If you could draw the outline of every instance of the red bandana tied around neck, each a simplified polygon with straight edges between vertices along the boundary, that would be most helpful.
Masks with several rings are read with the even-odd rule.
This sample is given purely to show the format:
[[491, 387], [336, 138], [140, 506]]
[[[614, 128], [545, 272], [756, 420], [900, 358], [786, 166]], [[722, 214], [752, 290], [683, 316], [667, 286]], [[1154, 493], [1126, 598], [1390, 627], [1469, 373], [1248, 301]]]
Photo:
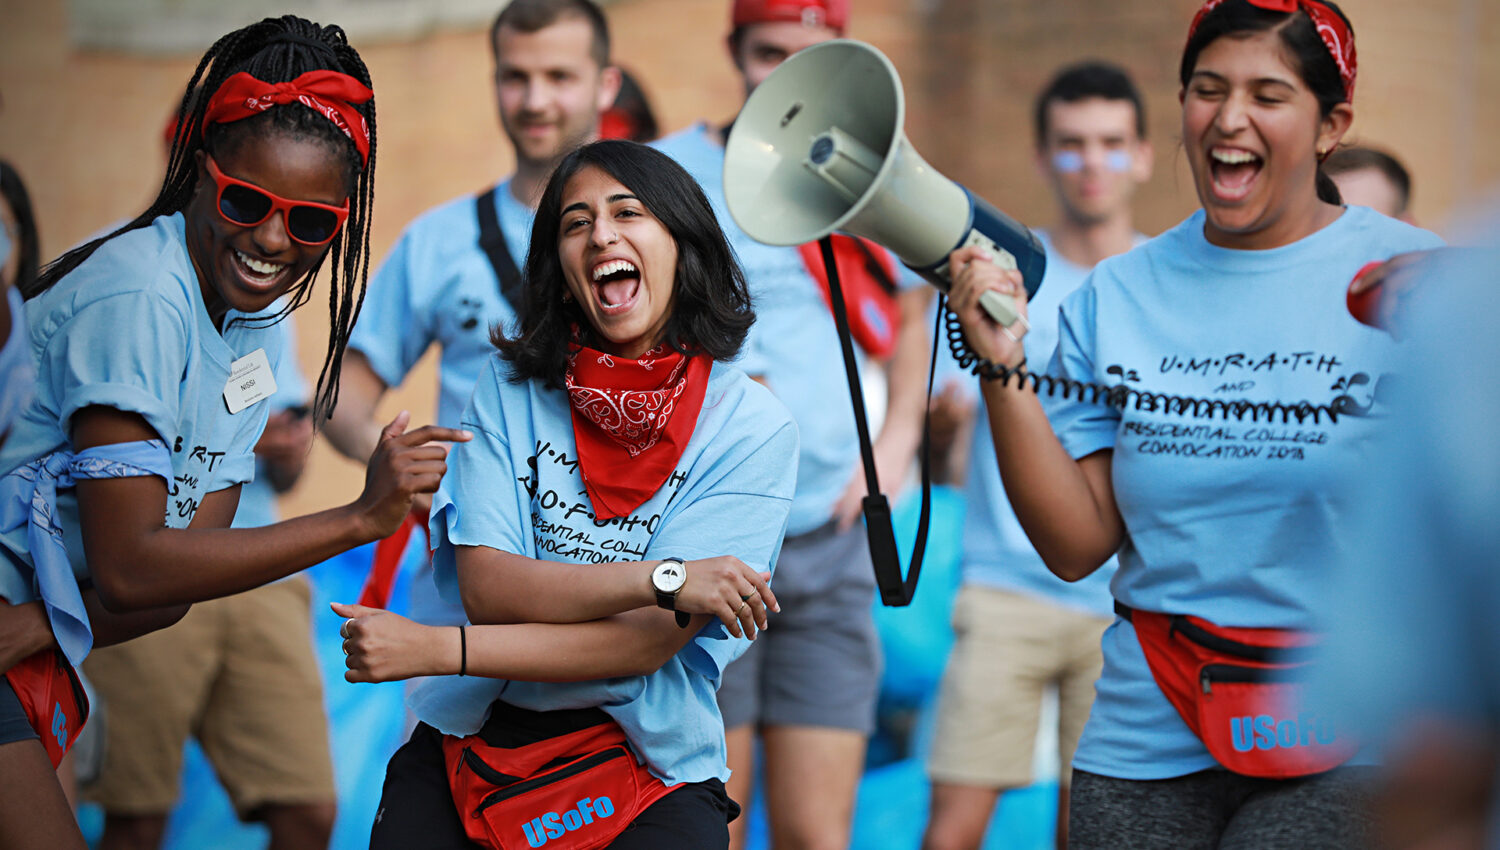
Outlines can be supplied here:
[[218, 123], [230, 123], [259, 114], [277, 105], [299, 102], [324, 116], [354, 142], [363, 163], [367, 164], [370, 150], [370, 134], [365, 118], [354, 106], [371, 100], [374, 95], [372, 90], [350, 75], [329, 70], [319, 70], [301, 74], [290, 82], [266, 83], [245, 72], [236, 73], [226, 80], [209, 100], [203, 121], [203, 127]]
[[[1339, 14], [1318, 0], [1245, 0], [1252, 5], [1270, 11], [1290, 13], [1300, 10], [1306, 13], [1312, 21], [1321, 40], [1338, 66], [1346, 100], [1352, 103], [1357, 70], [1357, 59], [1353, 34]], [[1188, 41], [1192, 39], [1204, 17], [1226, 0], [1208, 0], [1195, 16], [1190, 27]]]
[[657, 492], [671, 475], [693, 433], [706, 391], [712, 359], [703, 355], [688, 357], [659, 346], [637, 359], [622, 359], [575, 343], [570, 346], [569, 364], [565, 376], [582, 479], [598, 520], [626, 516]]

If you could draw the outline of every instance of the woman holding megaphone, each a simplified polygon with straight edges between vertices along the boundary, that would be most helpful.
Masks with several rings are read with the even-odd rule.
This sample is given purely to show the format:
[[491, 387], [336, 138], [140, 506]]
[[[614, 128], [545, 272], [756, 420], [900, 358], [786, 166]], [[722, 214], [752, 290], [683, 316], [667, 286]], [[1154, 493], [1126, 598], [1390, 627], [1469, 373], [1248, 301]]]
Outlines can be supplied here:
[[[1295, 667], [1286, 651], [1311, 644], [1327, 600], [1321, 580], [1338, 557], [1347, 506], [1341, 486], [1366, 457], [1389, 338], [1355, 321], [1345, 308], [1345, 286], [1365, 263], [1440, 244], [1434, 235], [1341, 201], [1318, 165], [1350, 127], [1356, 64], [1352, 26], [1335, 4], [1318, 0], [1210, 0], [1193, 19], [1180, 67], [1183, 143], [1202, 209], [1159, 237], [1103, 263], [1061, 307], [1058, 348], [1050, 364], [1024, 362], [1024, 323], [1001, 328], [981, 311], [977, 298], [988, 289], [1021, 297], [1021, 280], [974, 247], [953, 252], [952, 304], [971, 350], [990, 363], [982, 389], [1004, 484], [1020, 521], [1052, 572], [1077, 581], [1118, 551], [1120, 568], [1112, 584], [1118, 617], [1103, 638], [1104, 666], [1094, 705], [1075, 757], [1069, 846], [1082, 847], [1361, 847], [1372, 762], [1336, 720], [1296, 709]], [[1050, 385], [1028, 371], [1131, 391], [1265, 405], [1302, 401], [1340, 416], [1252, 413], [1242, 405], [1197, 419], [1162, 404], [1103, 405], [1058, 393], [1041, 402], [1031, 388]]]

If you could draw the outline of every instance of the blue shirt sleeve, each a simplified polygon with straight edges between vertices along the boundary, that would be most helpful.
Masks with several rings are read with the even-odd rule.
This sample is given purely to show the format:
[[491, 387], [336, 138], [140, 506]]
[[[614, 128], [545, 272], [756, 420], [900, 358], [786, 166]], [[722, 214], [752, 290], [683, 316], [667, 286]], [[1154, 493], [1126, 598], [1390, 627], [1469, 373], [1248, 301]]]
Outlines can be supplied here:
[[424, 263], [416, 229], [422, 223], [420, 219], [403, 234], [370, 283], [368, 294], [349, 342], [349, 348], [364, 355], [375, 372], [387, 386], [398, 386], [434, 339], [431, 278], [435, 267]]
[[[81, 306], [60, 329], [50, 333], [48, 345], [40, 354], [39, 379], [48, 383], [58, 411], [58, 425], [64, 435], [70, 432], [71, 418], [81, 408], [97, 405], [141, 415], [168, 446], [177, 437], [180, 412], [177, 405], [190, 342], [185, 317], [163, 298], [145, 291], [130, 291], [107, 296]], [[132, 317], [128, 322], [120, 322], [120, 316]]]
[[[480, 545], [534, 557], [534, 544], [528, 529], [521, 527], [526, 508], [511, 497], [516, 480], [499, 396], [502, 362], [494, 356], [476, 386], [474, 394], [461, 419], [461, 426], [474, 432], [472, 441], [453, 445], [447, 459], [448, 469], [434, 498], [430, 522], [434, 575], [441, 597], [455, 604], [460, 600], [453, 551], [453, 546]], [[455, 496], [470, 493], [461, 506]], [[490, 494], [489, 498], [473, 498], [471, 494]]]

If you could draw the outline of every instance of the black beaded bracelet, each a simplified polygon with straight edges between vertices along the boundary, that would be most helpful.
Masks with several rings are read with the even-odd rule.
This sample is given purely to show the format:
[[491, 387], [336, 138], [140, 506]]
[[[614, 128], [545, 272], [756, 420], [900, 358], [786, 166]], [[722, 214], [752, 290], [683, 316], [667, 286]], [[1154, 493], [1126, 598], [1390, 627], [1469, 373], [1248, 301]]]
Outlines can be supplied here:
[[457, 627], [460, 629], [461, 651], [461, 659], [460, 668], [458, 675], [462, 677], [466, 675], [467, 660], [466, 639], [466, 635], [465, 626], [461, 625]]

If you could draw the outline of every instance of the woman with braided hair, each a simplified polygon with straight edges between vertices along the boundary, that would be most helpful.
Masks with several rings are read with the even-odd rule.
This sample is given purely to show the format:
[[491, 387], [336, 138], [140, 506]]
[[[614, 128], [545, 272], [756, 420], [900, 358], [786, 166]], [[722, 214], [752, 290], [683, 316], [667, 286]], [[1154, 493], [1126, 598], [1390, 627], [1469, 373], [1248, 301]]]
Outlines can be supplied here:
[[26, 304], [30, 346], [38, 375], [35, 397], [14, 423], [0, 457], [0, 597], [10, 604], [0, 611], [0, 777], [0, 847], [84, 847], [52, 771], [87, 714], [86, 701], [75, 695], [73, 669], [95, 644], [114, 643], [170, 624], [191, 604], [263, 585], [395, 530], [417, 493], [434, 491], [445, 468], [445, 448], [425, 443], [468, 439], [465, 432], [429, 427], [407, 432], [404, 412], [388, 426], [369, 464], [363, 493], [348, 505], [257, 529], [230, 529], [241, 485], [253, 477], [253, 449], [265, 425], [280, 351], [267, 327], [306, 301], [325, 258], [332, 256], [331, 328], [315, 410], [324, 419], [337, 399], [339, 359], [364, 293], [375, 152], [375, 109], [368, 71], [341, 31], [289, 16], [265, 20], [224, 36], [208, 50], [187, 84], [164, 184], [152, 207], [115, 232], [73, 250], [44, 269]]

